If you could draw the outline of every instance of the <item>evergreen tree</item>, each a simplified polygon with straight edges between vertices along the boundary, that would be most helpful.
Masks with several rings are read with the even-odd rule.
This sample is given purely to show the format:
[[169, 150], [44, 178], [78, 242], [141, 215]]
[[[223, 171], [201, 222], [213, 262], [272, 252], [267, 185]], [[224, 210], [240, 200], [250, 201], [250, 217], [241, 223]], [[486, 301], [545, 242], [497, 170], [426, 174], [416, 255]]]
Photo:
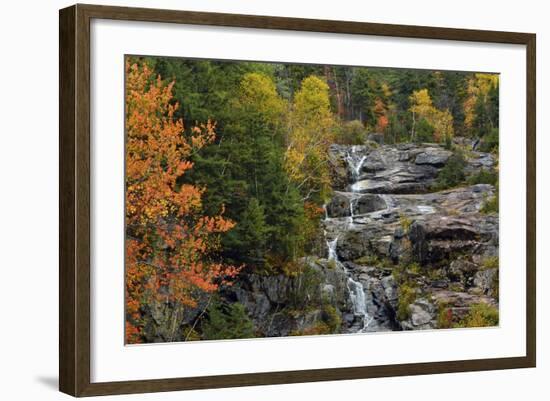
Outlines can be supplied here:
[[254, 327], [253, 323], [247, 314], [244, 306], [240, 303], [236, 303], [228, 305], [216, 300], [208, 309], [208, 319], [202, 323], [202, 337], [207, 340], [226, 339], [232, 339], [251, 338], [255, 337]]
[[373, 111], [374, 104], [376, 96], [372, 87], [372, 78], [369, 70], [365, 68], [357, 68], [353, 70], [353, 77], [351, 83], [351, 94], [354, 107], [354, 116], [360, 120], [363, 124], [367, 124], [371, 126], [375, 126], [375, 117]]
[[268, 241], [269, 227], [267, 226], [263, 209], [256, 198], [251, 198], [246, 209], [243, 212], [239, 220], [238, 228], [235, 231], [238, 243], [238, 247], [242, 249], [243, 252], [253, 257], [262, 257]]

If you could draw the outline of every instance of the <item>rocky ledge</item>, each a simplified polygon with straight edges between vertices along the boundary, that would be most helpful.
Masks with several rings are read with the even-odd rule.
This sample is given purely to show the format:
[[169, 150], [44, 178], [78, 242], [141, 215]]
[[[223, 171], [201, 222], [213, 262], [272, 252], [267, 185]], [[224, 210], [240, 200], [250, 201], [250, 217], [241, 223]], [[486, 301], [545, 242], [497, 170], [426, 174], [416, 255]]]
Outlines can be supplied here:
[[[440, 191], [433, 190], [439, 174], [454, 153], [436, 144], [416, 144], [382, 145], [374, 144], [361, 146], [332, 145], [329, 152], [334, 192], [331, 201], [325, 205], [326, 214], [321, 224], [323, 234], [320, 242], [326, 245], [319, 253], [300, 260], [304, 272], [298, 276], [246, 274], [223, 294], [229, 301], [242, 303], [262, 336], [281, 336], [299, 334], [339, 333], [444, 328], [478, 324], [465, 322], [476, 310], [485, 306], [498, 310], [498, 260], [499, 226], [498, 213], [482, 213], [484, 204], [497, 194], [495, 187], [488, 184], [467, 185]], [[467, 177], [482, 171], [494, 171], [496, 160], [491, 154], [470, 150], [465, 153], [464, 173]]]

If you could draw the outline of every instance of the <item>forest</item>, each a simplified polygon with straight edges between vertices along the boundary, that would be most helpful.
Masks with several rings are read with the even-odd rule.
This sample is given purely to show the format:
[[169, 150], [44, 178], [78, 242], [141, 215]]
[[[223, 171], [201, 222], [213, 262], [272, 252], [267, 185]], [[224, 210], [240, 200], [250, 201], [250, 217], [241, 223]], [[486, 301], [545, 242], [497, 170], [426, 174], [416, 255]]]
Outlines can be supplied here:
[[[228, 61], [128, 56], [126, 60], [126, 291], [126, 343], [228, 339], [280, 335], [302, 335], [370, 331], [376, 327], [404, 330], [415, 311], [416, 299], [444, 296], [431, 290], [437, 280], [448, 281], [444, 301], [438, 302], [432, 320], [437, 328], [498, 324], [494, 288], [479, 294], [478, 274], [498, 267], [498, 245], [483, 243], [477, 260], [467, 248], [459, 252], [453, 243], [441, 259], [416, 255], [415, 227], [428, 224], [424, 216], [408, 215], [405, 207], [412, 198], [471, 188], [478, 206], [473, 217], [498, 225], [499, 75], [487, 73]], [[344, 238], [351, 232], [372, 235], [375, 230], [359, 219], [378, 219], [368, 207], [383, 198], [393, 214], [383, 217], [384, 229], [404, 230], [412, 250], [408, 259], [402, 239], [398, 256], [370, 252], [378, 238], [372, 238], [353, 256], [346, 257]], [[371, 189], [372, 182], [384, 182], [377, 172], [401, 166], [405, 158], [390, 159], [395, 152], [412, 152], [423, 175], [404, 186], [391, 178], [391, 189]], [[391, 277], [390, 287], [396, 289], [394, 312], [369, 311], [369, 284]], [[451, 293], [477, 297], [461, 316]], [[368, 285], [357, 278], [362, 270], [372, 267], [379, 269]], [[457, 230], [457, 240], [481, 241], [482, 235]], [[346, 216], [339, 216], [334, 202], [339, 195], [346, 203]], [[418, 284], [418, 276], [427, 277], [435, 271], [445, 272], [427, 284]], [[456, 261], [476, 265], [473, 273], [462, 267], [456, 272]], [[382, 167], [366, 165], [373, 156], [381, 158]], [[329, 282], [335, 289], [331, 295], [321, 289]], [[433, 158], [421, 164], [420, 152]], [[368, 330], [368, 319], [380, 321]], [[338, 183], [338, 167], [346, 170]], [[357, 306], [358, 298], [367, 297], [362, 306]], [[336, 283], [330, 276], [341, 270]], [[444, 210], [455, 218], [461, 214]], [[356, 192], [357, 184], [368, 185]], [[326, 226], [333, 217], [334, 226]]]

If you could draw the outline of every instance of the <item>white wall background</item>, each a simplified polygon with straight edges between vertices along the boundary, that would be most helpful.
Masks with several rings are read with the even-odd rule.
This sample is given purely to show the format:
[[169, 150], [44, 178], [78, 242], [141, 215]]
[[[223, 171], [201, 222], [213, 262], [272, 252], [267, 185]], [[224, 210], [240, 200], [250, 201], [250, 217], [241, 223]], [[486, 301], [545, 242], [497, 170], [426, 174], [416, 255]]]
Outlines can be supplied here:
[[[1, 179], [0, 212], [0, 396], [7, 400], [55, 400], [68, 398], [57, 392], [57, 339], [58, 233], [57, 229], [58, 153], [58, 9], [70, 5], [70, 1], [53, 0], [45, 1], [12, 1], [3, 4], [0, 20], [0, 175]], [[225, 0], [188, 0], [120, 1], [94, 1], [105, 4], [330, 19], [534, 32], [538, 35], [538, 170], [538, 368], [521, 370], [378, 379], [158, 394], [105, 397], [101, 399], [156, 400], [218, 400], [231, 401], [299, 399], [331, 400], [347, 398], [424, 400], [507, 399], [540, 400], [547, 398], [550, 369], [550, 349], [545, 342], [549, 323], [550, 298], [543, 285], [550, 276], [544, 269], [550, 259], [544, 248], [549, 239], [544, 229], [550, 218], [546, 203], [550, 202], [550, 191], [547, 186], [550, 161], [542, 151], [550, 146], [550, 138], [543, 134], [549, 130], [550, 118], [543, 112], [550, 107], [549, 56], [550, 31], [544, 2], [532, 0], [516, 1], [482, 1], [462, 0], [453, 2], [392, 0], [369, 3], [350, 0], [303, 2], [292, 0]]]

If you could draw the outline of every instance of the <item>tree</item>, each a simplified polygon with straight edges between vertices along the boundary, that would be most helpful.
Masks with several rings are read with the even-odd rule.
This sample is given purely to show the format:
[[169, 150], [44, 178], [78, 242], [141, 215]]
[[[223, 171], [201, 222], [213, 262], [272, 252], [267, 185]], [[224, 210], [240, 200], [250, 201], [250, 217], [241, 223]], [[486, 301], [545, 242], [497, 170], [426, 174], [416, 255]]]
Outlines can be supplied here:
[[193, 127], [189, 136], [184, 136], [184, 122], [173, 118], [179, 104], [171, 104], [173, 83], [166, 84], [145, 64], [140, 65], [127, 62], [126, 67], [126, 231], [126, 341], [132, 343], [140, 341], [143, 329], [148, 323], [140, 311], [156, 302], [162, 302], [171, 305], [172, 330], [169, 341], [176, 335], [178, 314], [173, 312], [177, 308], [195, 308], [198, 294], [215, 291], [219, 285], [237, 274], [238, 268], [217, 262], [213, 258], [219, 243], [218, 234], [230, 230], [235, 224], [220, 214], [212, 216], [202, 214], [202, 196], [207, 189], [188, 184], [179, 185], [178, 179], [194, 168], [189, 159], [192, 154], [215, 139], [214, 125], [210, 122]]
[[235, 303], [227, 305], [217, 299], [208, 309], [208, 319], [202, 323], [202, 327], [203, 339], [209, 340], [222, 339], [239, 339], [255, 337], [253, 321], [249, 318], [243, 305], [239, 303]]
[[455, 187], [460, 184], [464, 182], [466, 176], [464, 170], [466, 162], [462, 153], [459, 151], [452, 154], [445, 165], [438, 173], [434, 187], [435, 190], [441, 190]]
[[335, 125], [334, 117], [330, 109], [330, 103], [328, 89], [328, 85], [318, 77], [310, 76], [303, 81], [301, 87], [294, 99], [291, 127], [287, 140], [287, 148], [285, 156], [285, 168], [289, 175], [290, 180], [294, 182], [302, 195], [304, 201], [314, 199], [322, 204], [331, 192], [328, 164], [328, 148], [333, 141], [333, 132]]
[[433, 105], [431, 98], [427, 89], [421, 89], [423, 90], [414, 91], [410, 97], [410, 110], [413, 116], [413, 125], [411, 135], [411, 140], [417, 140], [417, 129], [416, 125], [418, 120], [425, 119], [433, 128], [433, 139], [438, 142], [451, 139], [454, 133], [453, 126], [453, 117], [447, 109], [443, 111], [436, 109]]
[[388, 111], [386, 106], [380, 98], [376, 98], [373, 112], [376, 117], [376, 126], [375, 128], [376, 132], [384, 133], [389, 123], [387, 115]]
[[363, 68], [354, 68], [351, 83], [351, 95], [353, 104], [359, 119], [363, 124], [367, 124], [371, 126], [375, 125], [375, 118], [372, 112], [375, 100], [375, 93], [371, 85], [372, 77], [369, 69]]
[[244, 251], [253, 256], [262, 256], [268, 242], [269, 228], [265, 220], [264, 210], [256, 198], [251, 198], [247, 207], [242, 214], [239, 220], [239, 224], [236, 230]]
[[416, 129], [415, 138], [418, 142], [428, 142], [433, 141], [434, 128], [425, 118], [421, 118], [416, 125]]
[[467, 131], [471, 134], [479, 137], [489, 134], [493, 128], [498, 128], [498, 115], [499, 101], [498, 97], [499, 79], [498, 74], [490, 74], [476, 73], [469, 79], [467, 91], [468, 95], [464, 103], [464, 124]]

